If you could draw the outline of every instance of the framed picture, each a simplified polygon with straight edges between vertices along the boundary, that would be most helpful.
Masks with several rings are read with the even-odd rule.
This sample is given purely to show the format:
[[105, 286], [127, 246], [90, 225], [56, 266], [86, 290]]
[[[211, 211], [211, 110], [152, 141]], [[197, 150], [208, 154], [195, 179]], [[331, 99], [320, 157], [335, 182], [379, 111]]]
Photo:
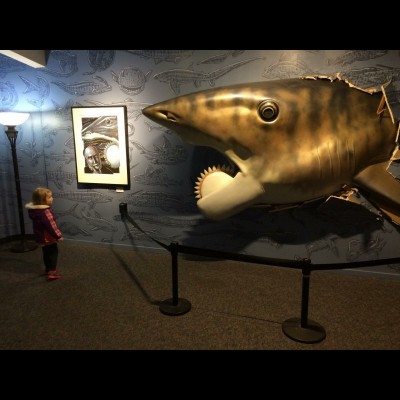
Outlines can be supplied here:
[[127, 111], [126, 106], [107, 106], [103, 107], [71, 107], [75, 152], [77, 176], [77, 182], [85, 184], [98, 184], [122, 186], [129, 186], [129, 146], [127, 132]]

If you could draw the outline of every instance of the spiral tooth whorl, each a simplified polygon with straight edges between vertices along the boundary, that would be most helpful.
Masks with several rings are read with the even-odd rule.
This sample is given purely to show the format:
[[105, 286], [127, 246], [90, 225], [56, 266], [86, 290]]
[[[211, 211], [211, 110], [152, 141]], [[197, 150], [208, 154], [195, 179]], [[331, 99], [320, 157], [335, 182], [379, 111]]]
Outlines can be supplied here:
[[222, 172], [227, 174], [230, 176], [234, 175], [233, 174], [233, 170], [231, 167], [223, 165], [222, 166], [219, 165], [215, 166], [209, 167], [202, 172], [200, 174], [195, 185], [195, 191], [194, 191], [196, 199], [200, 199], [203, 197], [202, 194], [202, 186], [207, 177], [212, 174], [216, 172]]

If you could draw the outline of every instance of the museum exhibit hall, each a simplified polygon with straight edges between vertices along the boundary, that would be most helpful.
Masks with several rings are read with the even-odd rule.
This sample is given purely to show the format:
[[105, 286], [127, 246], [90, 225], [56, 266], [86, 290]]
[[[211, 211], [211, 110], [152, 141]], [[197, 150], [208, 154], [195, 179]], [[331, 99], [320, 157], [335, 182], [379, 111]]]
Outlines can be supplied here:
[[400, 106], [400, 50], [213, 50], [0, 50], [0, 180], [3, 194], [0, 212], [0, 268], [1, 300], [0, 350], [400, 350], [400, 167], [399, 132]]

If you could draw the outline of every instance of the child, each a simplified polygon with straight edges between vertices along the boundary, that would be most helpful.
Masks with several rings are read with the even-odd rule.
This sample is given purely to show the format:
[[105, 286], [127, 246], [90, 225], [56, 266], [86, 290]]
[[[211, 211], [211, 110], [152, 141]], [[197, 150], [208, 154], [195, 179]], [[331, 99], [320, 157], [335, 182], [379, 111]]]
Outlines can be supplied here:
[[32, 219], [33, 225], [33, 232], [37, 243], [42, 247], [43, 259], [45, 266], [47, 278], [51, 280], [57, 279], [61, 277], [57, 269], [58, 253], [58, 242], [64, 240], [61, 232], [58, 227], [54, 213], [52, 208], [53, 198], [51, 190], [40, 187], [34, 190], [32, 194], [32, 201], [26, 205], [29, 217]]

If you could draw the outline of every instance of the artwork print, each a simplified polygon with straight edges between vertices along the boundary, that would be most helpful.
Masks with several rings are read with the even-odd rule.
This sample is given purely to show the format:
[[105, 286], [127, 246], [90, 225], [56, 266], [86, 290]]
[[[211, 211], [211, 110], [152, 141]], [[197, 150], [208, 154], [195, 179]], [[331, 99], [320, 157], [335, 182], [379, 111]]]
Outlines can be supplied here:
[[129, 185], [129, 163], [127, 143], [127, 127], [126, 106], [112, 106], [110, 107], [71, 107], [73, 125], [75, 152], [76, 159], [77, 179], [78, 183], [117, 185]]

